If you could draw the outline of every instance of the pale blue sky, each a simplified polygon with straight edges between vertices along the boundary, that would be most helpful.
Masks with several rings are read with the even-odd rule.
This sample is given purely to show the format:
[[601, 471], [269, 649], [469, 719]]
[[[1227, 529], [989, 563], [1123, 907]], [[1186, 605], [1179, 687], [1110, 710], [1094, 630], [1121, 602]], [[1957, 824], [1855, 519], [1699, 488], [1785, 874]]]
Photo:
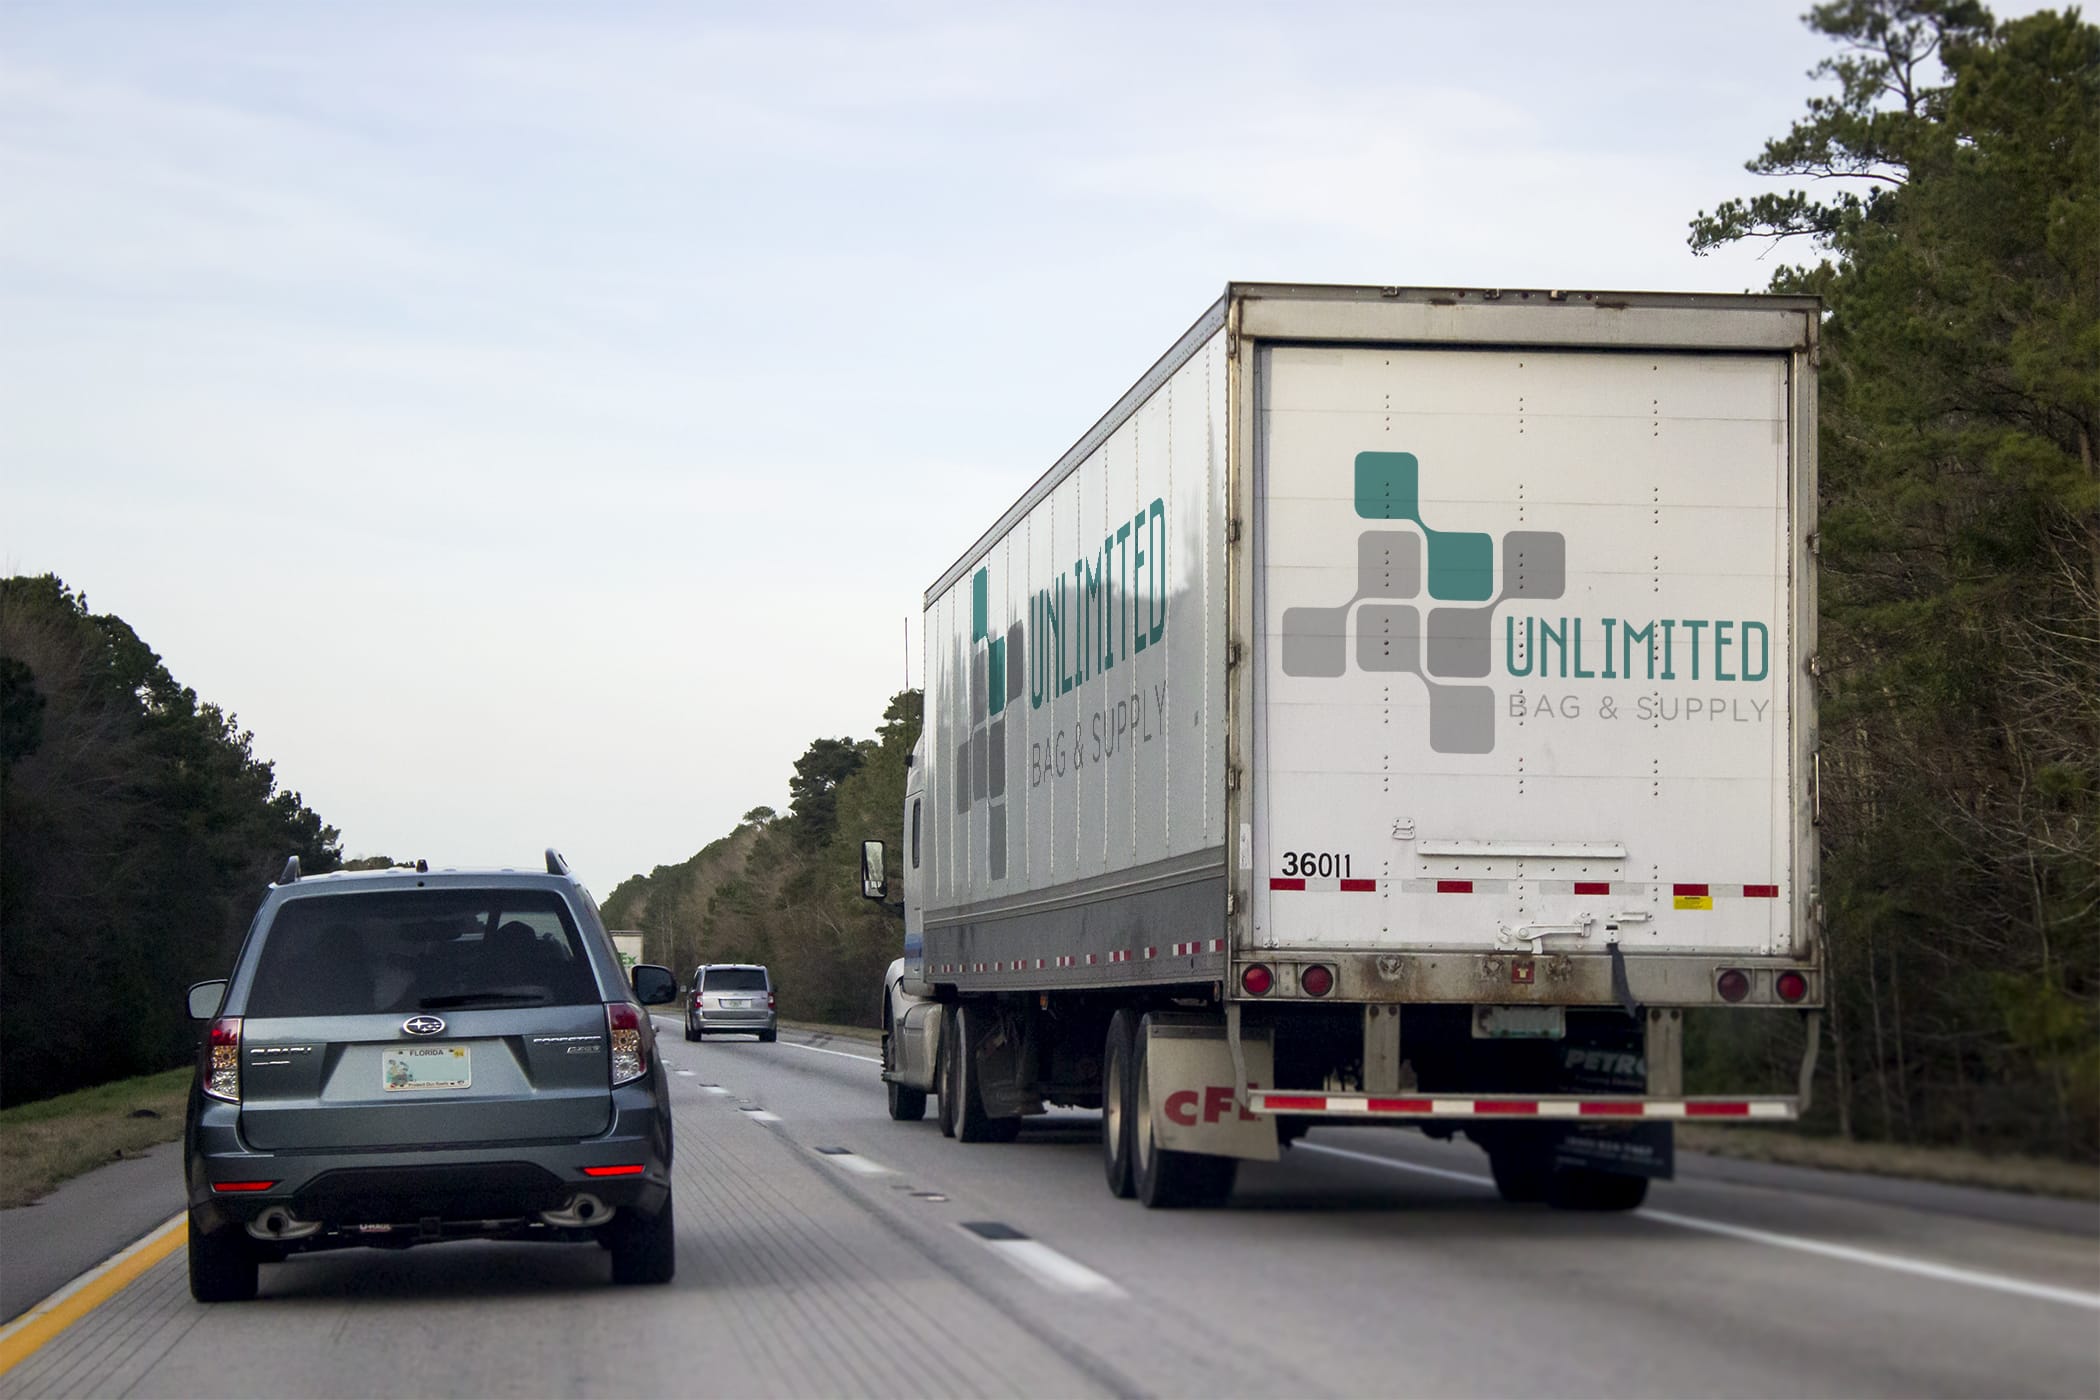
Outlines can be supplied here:
[[1823, 46], [1797, 23], [1804, 0], [1744, 3], [1143, 5], [0, 5], [0, 568], [59, 575], [135, 626], [186, 685], [238, 712], [258, 748], [359, 853], [518, 864], [559, 843], [595, 888], [691, 853], [757, 803], [785, 806], [789, 764], [816, 735], [867, 735], [903, 677], [903, 623], [928, 583], [1234, 279], [1742, 291], [1769, 274], [1748, 252], [1697, 261], [1683, 243], [1689, 215], [1751, 185], [1740, 164], [1800, 111]]

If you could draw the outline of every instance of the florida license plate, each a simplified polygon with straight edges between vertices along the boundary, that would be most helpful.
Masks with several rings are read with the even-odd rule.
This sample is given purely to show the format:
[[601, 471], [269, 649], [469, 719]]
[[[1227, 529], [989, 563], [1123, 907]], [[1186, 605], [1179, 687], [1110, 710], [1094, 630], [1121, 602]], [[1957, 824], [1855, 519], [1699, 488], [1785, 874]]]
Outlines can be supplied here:
[[383, 1057], [383, 1088], [389, 1092], [466, 1089], [471, 1085], [471, 1063], [469, 1047], [456, 1045], [442, 1046], [415, 1046], [385, 1050]]

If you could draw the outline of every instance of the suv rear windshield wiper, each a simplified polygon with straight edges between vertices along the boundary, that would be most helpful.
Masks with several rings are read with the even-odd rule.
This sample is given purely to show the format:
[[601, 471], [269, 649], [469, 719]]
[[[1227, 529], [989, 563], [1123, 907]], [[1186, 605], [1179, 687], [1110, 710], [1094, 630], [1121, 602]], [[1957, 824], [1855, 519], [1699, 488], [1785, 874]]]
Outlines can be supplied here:
[[546, 991], [491, 991], [424, 997], [417, 1004], [424, 1009], [458, 1008], [470, 1005], [501, 1002], [533, 1005], [546, 1004], [549, 998]]

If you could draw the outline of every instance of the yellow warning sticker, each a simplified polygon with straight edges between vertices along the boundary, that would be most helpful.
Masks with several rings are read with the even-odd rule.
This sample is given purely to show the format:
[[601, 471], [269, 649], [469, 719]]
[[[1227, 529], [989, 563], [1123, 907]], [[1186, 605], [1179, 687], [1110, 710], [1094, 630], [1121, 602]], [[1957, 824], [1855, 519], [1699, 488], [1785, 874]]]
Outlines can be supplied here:
[[1680, 895], [1674, 897], [1674, 907], [1678, 910], [1710, 910], [1714, 907], [1712, 896], [1698, 896]]

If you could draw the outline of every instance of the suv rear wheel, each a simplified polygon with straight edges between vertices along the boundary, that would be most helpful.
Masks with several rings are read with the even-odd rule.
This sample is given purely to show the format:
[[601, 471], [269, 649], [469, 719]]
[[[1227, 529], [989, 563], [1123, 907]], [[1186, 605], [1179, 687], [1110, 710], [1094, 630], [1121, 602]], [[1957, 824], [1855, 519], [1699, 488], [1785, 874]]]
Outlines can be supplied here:
[[193, 1216], [188, 1223], [188, 1259], [190, 1290], [195, 1301], [208, 1303], [249, 1301], [257, 1295], [259, 1281], [258, 1257], [239, 1226], [227, 1226], [211, 1232], [201, 1231]]
[[672, 1199], [667, 1196], [661, 1209], [653, 1218], [624, 1213], [609, 1225], [613, 1281], [621, 1285], [663, 1284], [669, 1282], [675, 1274], [675, 1225]]

